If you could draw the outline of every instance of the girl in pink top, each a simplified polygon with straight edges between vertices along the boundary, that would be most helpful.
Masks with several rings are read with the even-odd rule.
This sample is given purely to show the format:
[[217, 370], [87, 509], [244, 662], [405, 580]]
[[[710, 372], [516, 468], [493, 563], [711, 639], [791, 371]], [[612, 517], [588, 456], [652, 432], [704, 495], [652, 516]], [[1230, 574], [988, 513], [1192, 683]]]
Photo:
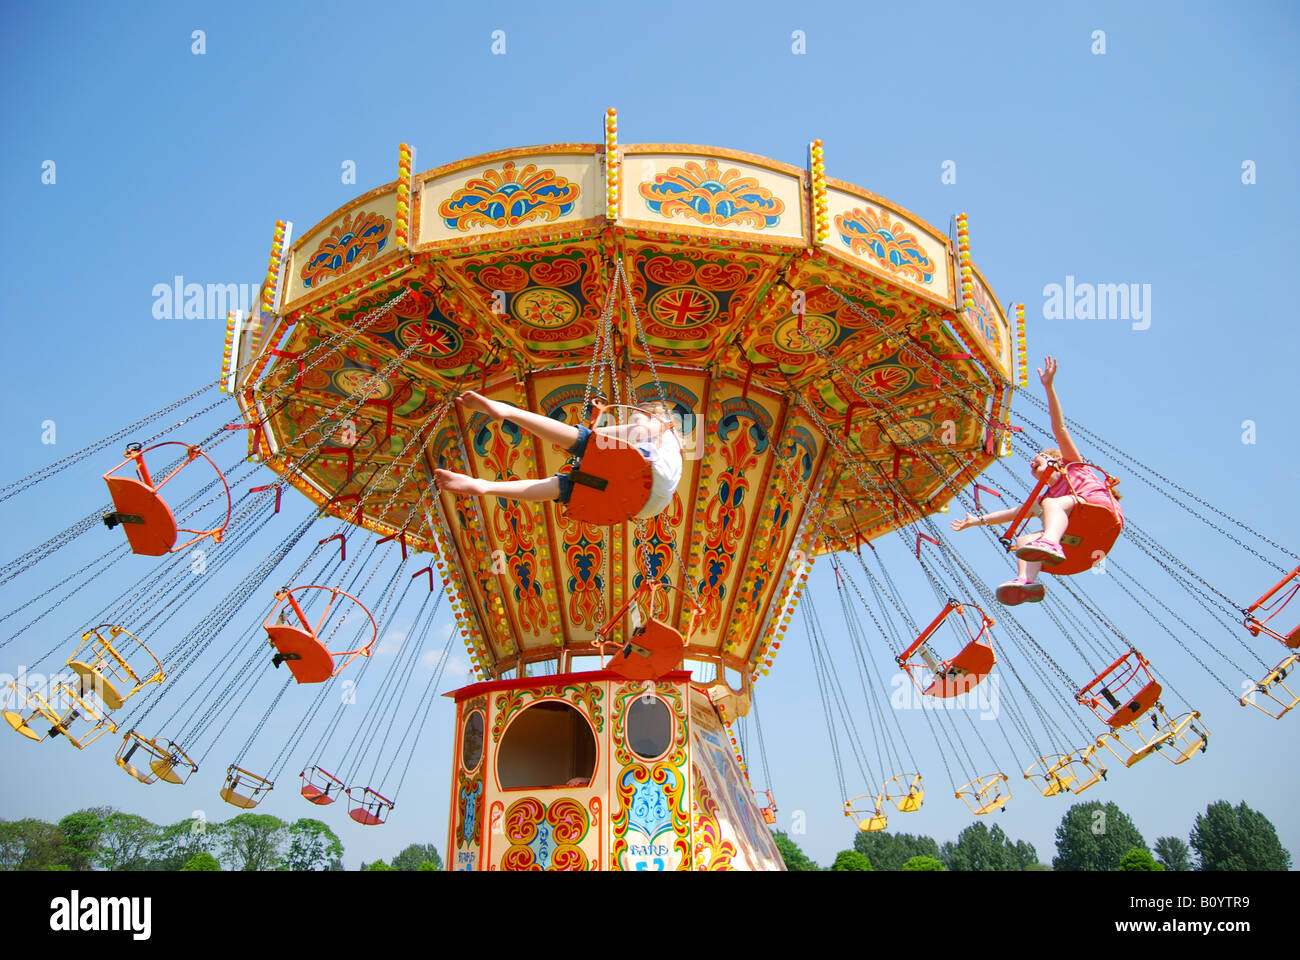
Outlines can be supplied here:
[[[1047, 392], [1052, 428], [1060, 449], [1043, 450], [1031, 462], [1031, 471], [1037, 481], [1050, 473], [1056, 475], [1031, 512], [1043, 518], [1043, 531], [1024, 535], [1017, 540], [1018, 578], [999, 585], [996, 597], [1005, 605], [1042, 601], [1045, 587], [1036, 579], [1044, 563], [1065, 560], [1060, 541], [1076, 502], [1089, 502], [1111, 507], [1113, 505], [1122, 522], [1122, 512], [1112, 499], [1112, 488], [1093, 470], [1081, 463], [1083, 458], [1067, 432], [1065, 421], [1054, 386], [1057, 362], [1050, 356], [1045, 358], [1044, 368], [1037, 371]], [[950, 525], [955, 532], [972, 526], [1008, 523], [1018, 515], [1019, 507], [977, 516], [968, 513], [964, 520], [957, 520]], [[1068, 464], [1058, 471], [1052, 464]], [[1113, 493], [1114, 501], [1118, 501], [1119, 493]]]

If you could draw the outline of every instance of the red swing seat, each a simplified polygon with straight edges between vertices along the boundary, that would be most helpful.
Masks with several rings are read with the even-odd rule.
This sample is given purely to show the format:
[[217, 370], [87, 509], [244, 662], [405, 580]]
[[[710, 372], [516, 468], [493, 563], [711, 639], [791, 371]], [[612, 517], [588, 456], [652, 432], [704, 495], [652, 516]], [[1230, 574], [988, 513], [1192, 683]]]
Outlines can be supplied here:
[[347, 786], [331, 774], [319, 767], [314, 766], [303, 771], [299, 776], [302, 780], [301, 795], [311, 803], [319, 805], [327, 805], [332, 803], [347, 791]]
[[[349, 817], [362, 825], [379, 825], [384, 823], [396, 804], [371, 788], [348, 787], [346, 791], [350, 804]], [[352, 795], [354, 790], [359, 792], [357, 796]]]
[[[1285, 634], [1281, 633], [1279, 628], [1272, 628], [1268, 624], [1300, 591], [1300, 566], [1298, 566], [1244, 611], [1245, 616], [1244, 625], [1252, 636], [1258, 636], [1261, 632], [1277, 640], [1290, 649], [1300, 649], [1300, 623]], [[1273, 611], [1261, 621], [1254, 614], [1262, 608]], [[1286, 588], [1286, 593], [1273, 603], [1268, 602], [1275, 596]]]
[[[653, 483], [653, 472], [649, 463], [637, 449], [624, 441], [592, 433], [580, 463], [568, 475], [573, 484], [567, 507], [567, 516], [585, 523], [607, 526], [625, 522], [635, 517], [645, 506], [649, 499]], [[595, 403], [588, 426], [594, 431], [595, 425], [607, 410], [618, 408], [638, 411], [649, 417], [653, 415], [632, 405]]]
[[[1105, 477], [1109, 503], [1105, 505], [1077, 499], [1070, 513], [1068, 525], [1061, 539], [1061, 549], [1065, 556], [1065, 561], [1043, 563], [1042, 572], [1060, 576], [1073, 575], [1090, 569], [1112, 549], [1122, 531], [1124, 523], [1112, 488], [1118, 481], [1101, 468], [1089, 463], [1053, 461], [1050, 465], [1057, 469], [1066, 479], [1072, 495], [1075, 491], [1075, 474], [1080, 469], [1094, 468]], [[1031, 514], [1032, 507], [1055, 477], [1049, 473], [1039, 480], [1003, 535], [999, 538], [1009, 552], [1015, 548], [1015, 539]]]
[[675, 629], [653, 616], [655, 600], [659, 591], [671, 586], [647, 579], [597, 633], [596, 645], [601, 647], [608, 642], [607, 638], [629, 608], [643, 597], [649, 596], [650, 619], [633, 629], [628, 638], [604, 667], [630, 681], [656, 680], [677, 668], [684, 656], [690, 638], [694, 632], [697, 619], [702, 609], [683, 590], [683, 595], [692, 606], [685, 637]]
[[1157, 704], [1163, 690], [1150, 672], [1148, 660], [1138, 651], [1131, 650], [1115, 661], [1076, 694], [1076, 701], [1092, 710], [1112, 730], [1133, 722]]
[[[263, 625], [271, 644], [277, 651], [272, 660], [274, 667], [286, 663], [298, 684], [323, 682], [333, 677], [358, 656], [369, 656], [377, 635], [377, 625], [367, 608], [357, 599], [338, 588], [312, 585], [281, 589], [276, 594], [276, 603]], [[355, 650], [331, 653], [319, 638], [320, 629], [330, 615], [339, 597], [348, 599], [364, 612], [372, 628], [372, 636], [367, 643]], [[331, 597], [315, 626], [311, 624], [294, 594], [306, 590], [321, 590], [330, 592]], [[290, 609], [297, 618], [298, 624], [276, 621], [277, 611], [282, 611], [285, 620]], [[335, 658], [345, 658], [341, 663], [335, 664]]]
[[[983, 681], [997, 662], [987, 630], [996, 623], [979, 608], [971, 604], [963, 605], [950, 597], [946, 606], [897, 660], [900, 665], [912, 678], [924, 695], [940, 698], [950, 698], [968, 692]], [[928, 642], [944, 621], [954, 612], [960, 616], [970, 640], [953, 658], [941, 661], [928, 646]], [[981, 616], [981, 625], [978, 633], [973, 632], [965, 618], [964, 610], [967, 605]], [[930, 682], [924, 686], [927, 677]], [[912, 659], [915, 654], [919, 659]]]
[[[104, 515], [103, 522], [110, 528], [122, 524], [132, 551], [138, 555], [159, 556], [182, 550], [210, 536], [215, 543], [220, 543], [231, 516], [230, 490], [224, 476], [211, 459], [197, 447], [175, 441], [168, 441], [144, 449], [136, 442], [126, 447], [126, 459], [102, 477], [107, 483], [115, 512]], [[226, 517], [219, 527], [203, 530], [179, 528], [171, 509], [157, 492], [197, 457], [207, 460], [222, 482], [227, 502]], [[145, 463], [144, 454], [170, 444], [187, 448], [186, 459], [159, 482], [155, 484]], [[113, 476], [116, 472], [129, 464], [134, 464], [137, 476]], [[195, 534], [193, 538], [177, 547], [176, 541], [180, 532]]]

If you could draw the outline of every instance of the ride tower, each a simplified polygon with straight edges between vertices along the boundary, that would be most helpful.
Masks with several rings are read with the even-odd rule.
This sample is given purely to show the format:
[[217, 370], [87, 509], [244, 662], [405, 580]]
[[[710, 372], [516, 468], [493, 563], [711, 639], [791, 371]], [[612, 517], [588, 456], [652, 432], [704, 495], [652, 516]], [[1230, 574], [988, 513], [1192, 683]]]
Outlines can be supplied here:
[[[811, 145], [808, 169], [726, 149], [674, 144], [620, 145], [612, 110], [601, 142], [508, 149], [415, 172], [412, 150], [401, 146], [398, 179], [354, 199], [291, 242], [290, 225], [278, 224], [258, 314], [229, 328], [226, 383], [245, 411], [250, 452], [331, 515], [400, 542], [403, 550], [431, 552], [477, 678], [456, 691], [448, 869], [783, 869], [769, 830], [775, 804], [760, 807], [728, 726], [749, 711], [754, 686], [771, 668], [816, 556], [855, 547], [940, 510], [1004, 452], [1010, 395], [1024, 375], [1023, 345], [970, 255], [964, 220], [943, 232], [879, 196], [826, 176], [820, 140]], [[669, 507], [645, 520], [616, 505], [616, 522], [593, 522], [559, 504], [456, 496], [433, 485], [436, 468], [497, 480], [545, 477], [575, 468], [567, 452], [520, 429], [450, 402], [466, 389], [570, 423], [588, 423], [595, 399], [612, 405], [664, 401], [684, 446], [684, 475]], [[337, 336], [347, 345], [314, 364], [300, 360]], [[267, 383], [288, 387], [288, 399], [272, 406], [261, 401]], [[319, 427], [320, 415], [352, 396], [344, 414]]]

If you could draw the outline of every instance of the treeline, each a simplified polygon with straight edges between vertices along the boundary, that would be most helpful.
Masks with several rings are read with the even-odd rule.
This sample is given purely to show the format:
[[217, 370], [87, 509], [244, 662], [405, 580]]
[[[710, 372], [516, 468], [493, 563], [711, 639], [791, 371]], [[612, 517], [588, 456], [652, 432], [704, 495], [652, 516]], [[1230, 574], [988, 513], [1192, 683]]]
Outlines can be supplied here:
[[1130, 818], [1113, 803], [1087, 802], [1071, 806], [1056, 829], [1056, 853], [1050, 865], [1039, 861], [1034, 845], [1009, 838], [999, 826], [975, 822], [961, 832], [955, 842], [940, 843], [928, 836], [859, 831], [851, 849], [840, 851], [831, 865], [823, 868], [806, 856], [791, 838], [779, 832], [775, 836], [788, 870], [987, 871], [1055, 870], [1060, 871], [1283, 871], [1291, 868], [1292, 856], [1280, 843], [1273, 823], [1243, 802], [1236, 807], [1218, 800], [1197, 816], [1186, 841], [1177, 836], [1161, 836], [1150, 848]]
[[[35, 818], [0, 822], [0, 870], [200, 871], [205, 870], [265, 871], [342, 871], [343, 844], [328, 825], [318, 820], [303, 818], [289, 823], [267, 814], [243, 813], [221, 823], [208, 823], [199, 816], [168, 825], [155, 824], [145, 818], [108, 807], [96, 807], [77, 811], [52, 824]], [[391, 864], [362, 865], [362, 869], [440, 869], [442, 863], [434, 846], [414, 843], [393, 858]]]

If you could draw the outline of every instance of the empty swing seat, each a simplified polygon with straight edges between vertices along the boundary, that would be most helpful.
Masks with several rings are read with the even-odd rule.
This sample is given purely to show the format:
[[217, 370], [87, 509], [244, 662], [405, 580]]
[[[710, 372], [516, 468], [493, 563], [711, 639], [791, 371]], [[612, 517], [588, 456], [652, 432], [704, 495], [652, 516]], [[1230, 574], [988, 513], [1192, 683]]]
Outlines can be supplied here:
[[327, 805], [332, 803], [347, 790], [346, 785], [323, 769], [318, 767], [312, 767], [299, 774], [302, 780], [301, 795], [311, 803], [319, 805]]
[[[355, 598], [340, 589], [314, 585], [305, 585], [276, 591], [276, 603], [263, 625], [270, 643], [277, 651], [271, 661], [276, 668], [285, 663], [298, 683], [319, 683], [330, 679], [358, 656], [369, 656], [377, 635], [377, 626], [368, 609]], [[349, 600], [365, 614], [372, 631], [369, 640], [359, 649], [332, 653], [318, 637], [339, 598]], [[311, 624], [294, 594], [306, 590], [320, 590], [330, 593], [330, 599], [316, 624]], [[291, 610], [298, 623], [286, 622]], [[344, 658], [337, 665], [336, 658]]]
[[[1252, 636], [1258, 636], [1261, 632], [1277, 640], [1290, 649], [1300, 649], [1300, 623], [1286, 633], [1282, 633], [1283, 627], [1271, 627], [1270, 623], [1290, 602], [1300, 591], [1300, 566], [1298, 566], [1245, 610], [1245, 625]], [[1267, 610], [1271, 612], [1260, 620], [1255, 614]]]
[[609, 661], [606, 668], [629, 680], [655, 680], [673, 670], [682, 660], [685, 650], [685, 643], [680, 633], [662, 622], [653, 620], [633, 630], [629, 640]]
[[285, 662], [298, 683], [317, 683], [330, 679], [334, 670], [334, 659], [312, 630], [285, 624], [266, 626], [270, 642], [278, 652], [272, 661], [277, 665]]
[[[132, 551], [138, 555], [159, 556], [184, 549], [205, 538], [220, 543], [231, 514], [229, 488], [224, 476], [211, 459], [198, 448], [176, 441], [169, 441], [144, 449], [138, 443], [128, 444], [126, 451], [126, 459], [103, 476], [113, 501], [114, 511], [104, 516], [103, 521], [110, 529], [120, 524], [123, 528]], [[197, 457], [203, 457], [213, 468], [225, 489], [227, 510], [225, 519], [219, 527], [203, 530], [179, 528], [174, 515], [158, 491]], [[186, 458], [160, 482], [155, 484], [144, 461], [144, 453], [169, 445], [187, 447]], [[129, 464], [135, 464], [136, 476], [115, 476], [116, 472]], [[178, 546], [176, 542], [180, 532], [196, 534], [193, 538]]]
[[350, 802], [349, 817], [361, 825], [379, 825], [384, 823], [394, 806], [394, 802], [388, 799], [369, 787], [363, 788], [349, 787], [346, 792]]
[[224, 801], [242, 809], [250, 809], [258, 805], [264, 797], [274, 786], [273, 782], [233, 765], [228, 769], [226, 780], [219, 794]]
[[[989, 628], [995, 624], [981, 609], [970, 604], [963, 605], [950, 598], [942, 611], [896, 660], [911, 677], [924, 695], [940, 698], [952, 698], [969, 692], [983, 681], [996, 663], [996, 655], [989, 636]], [[931, 650], [930, 641], [943, 622], [955, 611], [965, 628], [968, 641], [956, 655], [946, 660], [941, 660]], [[980, 629], [975, 633], [965, 618], [966, 605], [980, 616]]]
[[1112, 730], [1134, 722], [1154, 706], [1160, 699], [1162, 688], [1150, 673], [1149, 662], [1140, 652], [1130, 649], [1084, 687], [1076, 695], [1076, 701], [1092, 710]]
[[[633, 593], [626, 602], [598, 631], [594, 644], [602, 649], [612, 631], [623, 619], [629, 608], [643, 598], [647, 598], [647, 619], [636, 625], [608, 662], [605, 668], [629, 680], [641, 681], [656, 680], [677, 668], [683, 658], [702, 609], [687, 593], [674, 586], [647, 579]], [[685, 636], [655, 616], [656, 601], [660, 592], [668, 589], [679, 590], [690, 609]]]

